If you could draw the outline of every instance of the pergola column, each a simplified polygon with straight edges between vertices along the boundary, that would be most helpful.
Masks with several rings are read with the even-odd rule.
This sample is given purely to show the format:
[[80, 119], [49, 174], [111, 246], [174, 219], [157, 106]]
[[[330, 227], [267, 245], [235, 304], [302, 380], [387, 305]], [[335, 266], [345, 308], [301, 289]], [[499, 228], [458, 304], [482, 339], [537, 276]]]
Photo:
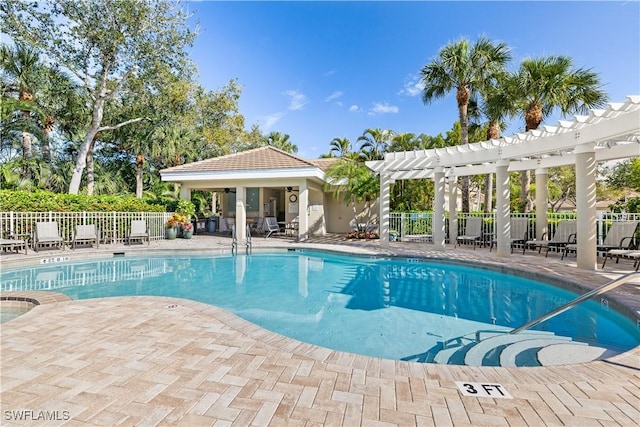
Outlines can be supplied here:
[[433, 234], [434, 249], [439, 250], [445, 250], [445, 176], [443, 167], [435, 167], [434, 172], [435, 196], [434, 201]]
[[577, 257], [577, 264], [578, 268], [590, 270], [595, 270], [597, 261], [596, 222], [596, 176], [595, 143], [577, 145], [575, 150], [576, 160], [576, 182], [577, 228], [577, 242], [578, 246]]
[[236, 236], [238, 240], [246, 240], [247, 237], [246, 232], [246, 217], [245, 194], [245, 186], [236, 186], [236, 199], [235, 216]]
[[448, 180], [449, 202], [449, 244], [455, 244], [457, 238], [458, 232], [457, 209], [457, 177], [454, 175], [450, 175]]
[[309, 235], [309, 215], [308, 208], [309, 194], [309, 190], [307, 186], [306, 180], [299, 182], [299, 202], [298, 221], [299, 219], [298, 228], [298, 241], [303, 241], [308, 239]]
[[547, 215], [548, 205], [548, 189], [547, 185], [548, 177], [548, 169], [544, 168], [539, 168], [535, 170], [535, 200], [536, 222], [536, 239], [541, 240], [547, 231], [548, 225]]
[[390, 213], [390, 186], [392, 182], [391, 174], [385, 171], [381, 171], [380, 174], [379, 220], [380, 226], [380, 246], [387, 249], [389, 246], [389, 235]]
[[509, 161], [504, 158], [496, 162], [496, 224], [497, 256], [505, 257], [510, 255], [510, 241], [511, 237], [510, 222], [510, 179], [508, 169]]

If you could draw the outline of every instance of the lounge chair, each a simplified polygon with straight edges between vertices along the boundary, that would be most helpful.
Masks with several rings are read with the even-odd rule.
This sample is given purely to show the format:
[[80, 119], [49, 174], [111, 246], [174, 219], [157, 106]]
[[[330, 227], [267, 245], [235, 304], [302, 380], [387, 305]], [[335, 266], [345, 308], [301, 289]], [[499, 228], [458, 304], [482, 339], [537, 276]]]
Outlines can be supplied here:
[[34, 237], [33, 247], [36, 252], [43, 247], [50, 247], [65, 250], [64, 240], [61, 236], [59, 230], [57, 221], [51, 221], [49, 222], [37, 222]]
[[27, 242], [24, 240], [16, 238], [12, 235], [10, 235], [9, 238], [4, 238], [0, 239], [0, 247], [2, 250], [2, 252], [8, 251], [10, 252], [15, 250], [16, 253], [19, 253], [20, 250], [24, 250], [24, 253], [27, 254]]
[[[639, 225], [640, 221], [624, 221], [620, 222], [613, 222], [606, 234], [602, 244], [597, 246], [597, 252], [604, 252], [605, 259], [607, 256], [609, 251], [612, 250], [631, 249], [635, 242], [635, 235]], [[564, 247], [562, 259], [570, 252], [577, 252], [577, 244], [569, 244]]]
[[526, 241], [523, 247], [523, 256], [527, 248], [527, 247], [534, 248], [538, 248], [538, 253], [541, 253], [542, 248], [546, 248], [545, 258], [547, 257], [549, 252], [553, 247], [559, 250], [564, 248], [568, 244], [576, 244], [577, 221], [573, 220], [569, 221], [559, 221], [552, 238], [549, 240], [532, 240]]
[[94, 241], [97, 249], [99, 246], [99, 233], [95, 225], [96, 224], [89, 224], [85, 225], [77, 225], [75, 228], [71, 246], [74, 250], [77, 243], [87, 243], [92, 244]]
[[608, 257], [610, 259], [616, 256], [616, 263], [618, 263], [620, 258], [629, 258], [634, 260], [634, 265], [635, 271], [638, 271], [640, 267], [640, 250], [634, 249], [614, 249], [608, 251], [605, 255], [604, 262], [603, 260], [602, 269], [605, 265]]
[[281, 232], [281, 230], [280, 226], [277, 222], [277, 221], [276, 217], [266, 217], [265, 219], [264, 226], [265, 238], [267, 238], [273, 233], [277, 233]]
[[[515, 218], [510, 218], [510, 241], [511, 253], [513, 253], [514, 246], [519, 245], [524, 245], [528, 238], [529, 228], [529, 219], [525, 217], [519, 217]], [[490, 247], [490, 252], [497, 243], [497, 239], [494, 237], [492, 240]]]
[[473, 243], [473, 247], [475, 251], [477, 243], [482, 241], [483, 235], [483, 218], [479, 217], [467, 217], [465, 225], [465, 234], [457, 237], [456, 241], [458, 245], [465, 243]]
[[150, 242], [147, 226], [146, 225], [146, 221], [142, 220], [133, 220], [131, 223], [130, 233], [127, 239], [127, 244], [130, 245], [132, 240], [140, 240], [142, 244], [146, 238], [148, 246]]

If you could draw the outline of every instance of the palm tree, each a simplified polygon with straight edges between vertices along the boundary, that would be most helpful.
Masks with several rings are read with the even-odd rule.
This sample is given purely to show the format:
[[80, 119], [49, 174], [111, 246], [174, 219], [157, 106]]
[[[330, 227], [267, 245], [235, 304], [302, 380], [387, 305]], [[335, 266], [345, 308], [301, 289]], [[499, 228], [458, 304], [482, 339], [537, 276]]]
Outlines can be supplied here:
[[264, 139], [266, 145], [271, 146], [292, 154], [297, 153], [298, 147], [290, 142], [290, 136], [287, 134], [283, 134], [279, 132], [274, 131], [265, 136]]
[[[7, 86], [8, 92], [17, 92], [17, 99], [26, 104], [33, 104], [37, 85], [41, 75], [42, 65], [38, 54], [36, 50], [28, 46], [17, 44], [14, 49], [4, 45], [0, 47], [0, 64], [3, 76], [3, 86]], [[28, 167], [29, 162], [33, 156], [32, 147], [32, 133], [23, 130], [21, 144], [25, 163], [24, 176], [28, 178], [31, 174]], [[31, 115], [31, 109], [23, 109], [22, 114], [25, 121], [30, 121]]]
[[[563, 117], [570, 114], [587, 113], [590, 109], [604, 106], [607, 101], [607, 94], [601, 89], [602, 85], [598, 74], [588, 69], [574, 69], [571, 58], [560, 56], [551, 56], [544, 58], [524, 59], [518, 70], [509, 77], [507, 85], [511, 101], [520, 115], [524, 117], [525, 123], [525, 131], [534, 130], [555, 110], [559, 109]], [[523, 210], [527, 212], [532, 209], [532, 201], [530, 195], [530, 186], [531, 176], [530, 171], [524, 171], [521, 176], [521, 190], [523, 206]]]
[[[445, 45], [440, 51], [437, 58], [422, 68], [421, 73], [421, 81], [424, 86], [422, 97], [424, 103], [429, 104], [436, 99], [443, 98], [448, 93], [455, 89], [461, 129], [461, 144], [468, 144], [468, 104], [473, 92], [477, 91], [492, 74], [504, 68], [505, 64], [511, 59], [508, 47], [503, 43], [494, 44], [487, 39], [481, 38], [472, 45], [465, 39]], [[462, 212], [469, 212], [469, 177], [463, 177], [462, 194]]]
[[351, 152], [351, 143], [349, 139], [345, 137], [344, 138], [336, 137], [330, 143], [330, 147], [329, 154], [334, 155], [337, 157], [343, 157], [347, 155], [347, 154]]
[[366, 160], [379, 160], [383, 159], [389, 145], [396, 134], [390, 130], [384, 130], [377, 128], [376, 129], [368, 128], [357, 140], [358, 142], [362, 142], [360, 148], [360, 152]]

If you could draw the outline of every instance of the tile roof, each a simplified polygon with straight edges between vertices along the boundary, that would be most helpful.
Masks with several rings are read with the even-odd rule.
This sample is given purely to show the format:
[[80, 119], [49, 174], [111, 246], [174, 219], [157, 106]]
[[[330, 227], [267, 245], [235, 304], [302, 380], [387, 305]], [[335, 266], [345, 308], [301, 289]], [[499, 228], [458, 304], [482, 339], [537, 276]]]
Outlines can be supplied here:
[[318, 167], [324, 172], [326, 172], [328, 168], [341, 159], [337, 158], [317, 158], [319, 159], [315, 159], [307, 160], [310, 162], [314, 164]]
[[322, 159], [318, 159], [311, 161], [305, 160], [279, 149], [269, 146], [258, 148], [219, 157], [212, 158], [164, 169], [160, 172], [211, 172], [237, 170], [276, 169], [285, 169], [317, 167], [323, 170], [325, 169], [315, 162]]

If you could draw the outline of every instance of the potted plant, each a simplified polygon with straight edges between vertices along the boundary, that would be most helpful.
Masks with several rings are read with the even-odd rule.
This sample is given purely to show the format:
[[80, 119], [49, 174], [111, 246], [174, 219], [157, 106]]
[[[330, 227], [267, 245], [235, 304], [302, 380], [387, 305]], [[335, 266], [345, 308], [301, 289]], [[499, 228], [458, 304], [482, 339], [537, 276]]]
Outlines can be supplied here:
[[181, 226], [182, 230], [182, 237], [186, 239], [191, 239], [193, 235], [193, 224], [188, 221], [184, 221]]
[[165, 238], [169, 240], [173, 240], [177, 237], [178, 227], [182, 225], [186, 221], [186, 217], [177, 213], [173, 213], [168, 219], [165, 225]]

